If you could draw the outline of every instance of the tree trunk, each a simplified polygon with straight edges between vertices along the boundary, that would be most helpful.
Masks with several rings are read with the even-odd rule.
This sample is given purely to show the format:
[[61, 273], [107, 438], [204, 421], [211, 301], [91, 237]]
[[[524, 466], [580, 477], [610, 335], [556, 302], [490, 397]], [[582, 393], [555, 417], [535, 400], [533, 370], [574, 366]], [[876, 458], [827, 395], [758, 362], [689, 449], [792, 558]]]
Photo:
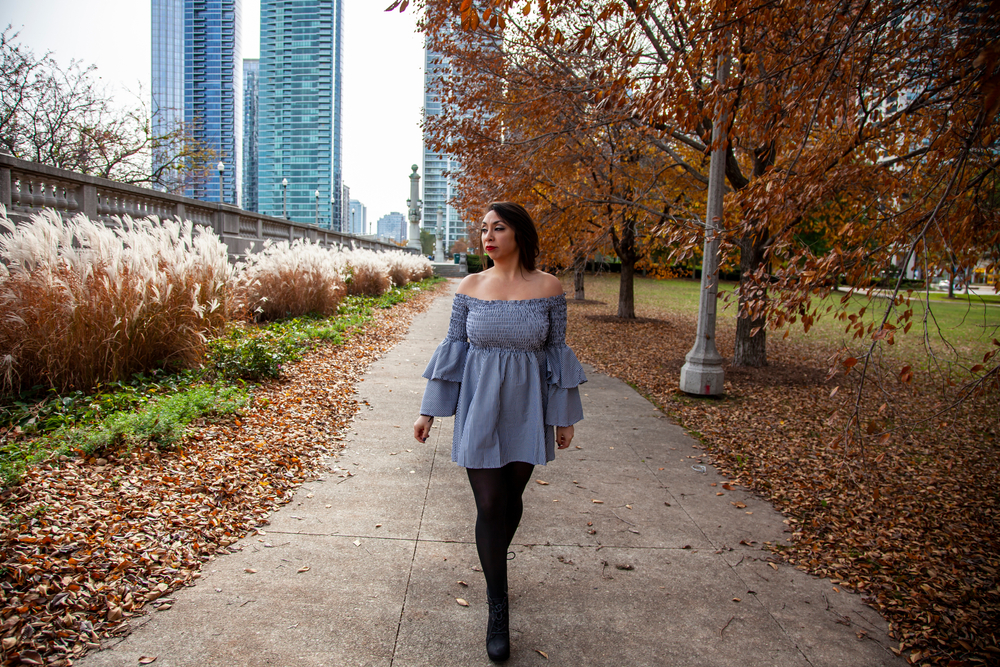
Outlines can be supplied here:
[[620, 279], [618, 310], [618, 318], [631, 319], [636, 319], [634, 304], [634, 274], [635, 258], [628, 259], [622, 258], [622, 263]]
[[758, 233], [747, 233], [741, 238], [739, 313], [737, 324], [732, 366], [761, 367], [767, 365], [766, 342], [766, 318], [762, 315], [755, 317], [751, 316], [752, 311], [761, 312], [760, 305], [767, 298], [766, 285], [754, 285], [752, 277], [763, 263], [767, 234], [766, 230]]
[[638, 259], [635, 238], [635, 219], [623, 215], [622, 235], [619, 239], [612, 225], [611, 233], [614, 250], [621, 261], [621, 267], [618, 312], [618, 318], [629, 319], [635, 319], [634, 296], [634, 277], [635, 265]]
[[574, 266], [574, 300], [585, 300], [584, 277], [584, 270], [586, 265], [585, 260], [581, 262], [577, 262]]

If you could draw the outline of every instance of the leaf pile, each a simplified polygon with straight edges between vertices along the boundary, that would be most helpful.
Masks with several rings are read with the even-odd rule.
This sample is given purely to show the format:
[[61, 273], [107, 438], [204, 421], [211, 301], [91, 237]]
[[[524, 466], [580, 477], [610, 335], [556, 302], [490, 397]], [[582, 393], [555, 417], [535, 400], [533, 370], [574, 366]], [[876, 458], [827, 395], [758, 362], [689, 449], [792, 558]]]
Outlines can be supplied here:
[[[639, 388], [700, 438], [719, 470], [771, 500], [789, 519], [792, 545], [769, 547], [799, 569], [833, 579], [835, 584], [856, 590], [889, 621], [891, 635], [901, 643], [892, 649], [913, 663], [956, 666], [1000, 663], [1000, 453], [996, 396], [975, 397], [927, 422], [951, 402], [955, 390], [916, 383], [894, 387], [891, 407], [873, 390], [862, 396], [862, 410], [890, 434], [861, 453], [830, 445], [841, 432], [855, 398], [857, 371], [827, 378], [832, 349], [795, 339], [768, 341], [770, 366], [758, 369], [727, 368], [724, 399], [692, 398], [678, 391], [679, 372], [696, 335], [696, 320], [690, 315], [638, 307], [643, 319], [629, 322], [613, 317], [614, 305], [569, 302], [568, 341], [582, 360]], [[731, 355], [736, 326], [720, 317], [717, 342], [723, 356]]]
[[66, 457], [27, 469], [21, 484], [0, 495], [0, 630], [3, 665], [26, 664], [67, 665], [105, 638], [129, 632], [129, 619], [148, 605], [169, 608], [169, 592], [197, 580], [201, 566], [258, 526], [267, 524], [269, 512], [288, 501], [296, 488], [321, 470], [323, 455], [337, 452], [341, 435], [359, 408], [352, 392], [365, 369], [405, 334], [412, 316], [426, 307], [437, 290], [421, 292], [405, 303], [386, 310], [374, 309], [372, 321], [354, 330], [342, 345], [318, 344], [279, 381], [259, 386], [243, 415], [197, 424], [176, 451], [163, 451], [152, 446], [103, 454], [103, 458], [75, 459]]

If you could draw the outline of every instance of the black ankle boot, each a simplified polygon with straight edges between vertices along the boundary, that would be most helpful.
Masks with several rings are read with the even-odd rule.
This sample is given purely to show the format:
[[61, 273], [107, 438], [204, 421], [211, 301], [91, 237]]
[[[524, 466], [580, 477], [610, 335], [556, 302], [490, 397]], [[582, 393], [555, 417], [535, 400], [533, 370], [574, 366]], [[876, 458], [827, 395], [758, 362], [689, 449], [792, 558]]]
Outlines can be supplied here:
[[489, 615], [487, 629], [487, 651], [489, 659], [494, 662], [500, 662], [505, 661], [509, 658], [510, 652], [508, 595], [506, 593], [500, 597], [495, 598], [488, 595]]

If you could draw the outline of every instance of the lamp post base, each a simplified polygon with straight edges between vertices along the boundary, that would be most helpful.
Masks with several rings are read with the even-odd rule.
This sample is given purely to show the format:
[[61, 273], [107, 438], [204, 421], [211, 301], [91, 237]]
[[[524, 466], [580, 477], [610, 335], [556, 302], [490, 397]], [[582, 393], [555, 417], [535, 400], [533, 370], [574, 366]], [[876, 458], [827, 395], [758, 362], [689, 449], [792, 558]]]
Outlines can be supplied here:
[[704, 358], [700, 356], [693, 356], [690, 352], [681, 370], [679, 388], [685, 393], [704, 396], [717, 396], [724, 394], [724, 371], [722, 367], [722, 358]]

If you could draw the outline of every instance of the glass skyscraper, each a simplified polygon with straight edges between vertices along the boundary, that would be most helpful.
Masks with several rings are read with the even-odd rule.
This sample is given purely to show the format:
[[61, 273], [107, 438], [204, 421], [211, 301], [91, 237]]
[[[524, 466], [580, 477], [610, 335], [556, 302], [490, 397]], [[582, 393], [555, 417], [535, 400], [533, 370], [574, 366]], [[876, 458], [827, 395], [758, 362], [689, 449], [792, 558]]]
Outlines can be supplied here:
[[[438, 212], [442, 217], [442, 228], [437, 231], [438, 238], [444, 238], [444, 250], [447, 254], [456, 240], [467, 238], [467, 231], [465, 225], [449, 202], [455, 195], [452, 177], [445, 174], [457, 174], [461, 168], [459, 163], [447, 155], [436, 153], [430, 149], [425, 138], [423, 150], [423, 195], [422, 224], [424, 228], [434, 228], [438, 223]], [[424, 112], [425, 118], [441, 114], [441, 105], [439, 97], [440, 79], [447, 74], [450, 67], [444, 56], [425, 47], [425, 73]]]
[[[221, 186], [225, 203], [237, 204], [240, 190], [242, 165], [242, 68], [240, 36], [241, 0], [152, 0], [152, 104], [154, 131], [160, 136], [175, 130], [182, 121], [186, 132], [216, 152], [216, 161], [224, 164]], [[212, 169], [201, 179], [188, 174], [182, 188], [184, 194], [207, 201], [219, 201], [220, 174]], [[153, 154], [154, 166], [165, 156]]]
[[316, 217], [316, 190], [319, 194], [319, 226], [340, 230], [347, 210], [341, 168], [341, 120], [342, 18], [343, 0], [261, 0], [261, 40], [258, 123], [259, 143], [259, 213], [281, 217], [286, 196], [288, 219], [312, 224]]
[[241, 208], [248, 211], [258, 212], [258, 123], [259, 59], [244, 59], [243, 74], [243, 132], [242, 191]]

